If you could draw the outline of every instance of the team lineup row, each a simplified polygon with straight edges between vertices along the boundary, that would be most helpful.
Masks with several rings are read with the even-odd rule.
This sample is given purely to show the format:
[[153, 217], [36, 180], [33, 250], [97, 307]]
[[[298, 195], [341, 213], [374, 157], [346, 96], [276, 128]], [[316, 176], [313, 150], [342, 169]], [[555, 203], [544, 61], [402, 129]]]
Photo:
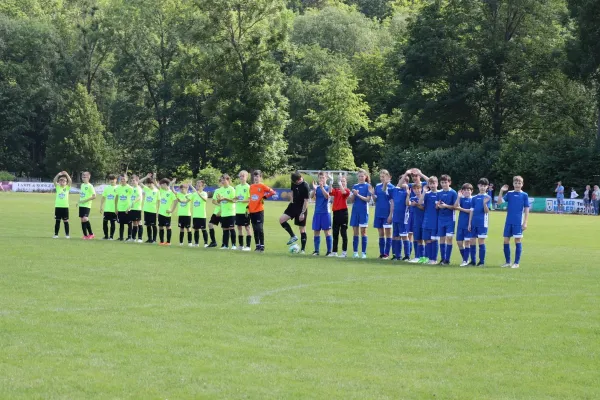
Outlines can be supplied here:
[[[380, 258], [420, 263], [448, 265], [451, 259], [454, 235], [461, 254], [461, 266], [485, 264], [486, 243], [490, 197], [487, 193], [489, 182], [484, 177], [477, 182], [478, 193], [473, 196], [473, 185], [464, 183], [458, 193], [451, 188], [451, 178], [447, 175], [428, 177], [414, 167], [402, 175], [396, 186], [390, 183], [392, 177], [385, 169], [380, 172], [380, 183], [372, 187], [367, 171], [360, 170], [357, 175], [358, 183], [348, 188], [345, 176], [340, 176], [336, 182], [326, 173], [320, 172], [312, 190], [299, 173], [291, 173], [292, 200], [278, 221], [290, 236], [290, 251], [304, 253], [307, 241], [306, 226], [309, 199], [313, 197], [315, 204], [312, 226], [314, 234], [314, 256], [320, 255], [321, 231], [325, 234], [327, 256], [346, 257], [348, 244], [347, 229], [349, 224], [353, 230], [353, 257], [367, 258], [369, 203], [375, 202], [374, 227], [378, 229]], [[238, 185], [232, 186], [230, 177], [226, 174], [221, 177], [218, 188], [209, 200], [203, 181], [198, 181], [196, 187], [184, 182], [175, 190], [176, 180], [163, 179], [156, 183], [151, 173], [141, 180], [133, 174], [130, 186], [127, 176], [109, 177], [110, 183], [102, 193], [100, 211], [103, 215], [104, 240], [113, 240], [116, 227], [115, 222], [119, 223], [119, 240], [142, 242], [144, 225], [147, 229], [148, 243], [156, 243], [158, 230], [160, 245], [171, 245], [171, 216], [177, 211], [180, 245], [184, 244], [186, 233], [188, 246], [199, 246], [201, 232], [205, 247], [216, 247], [215, 226], [220, 225], [223, 232], [221, 249], [238, 249], [249, 251], [253, 233], [257, 251], [264, 252], [264, 199], [274, 195], [275, 191], [262, 183], [262, 173], [257, 170], [252, 173], [252, 184], [247, 184], [248, 172], [240, 171]], [[505, 267], [519, 268], [523, 233], [527, 226], [529, 204], [528, 195], [522, 191], [523, 179], [517, 175], [513, 180], [514, 190], [509, 192], [507, 184], [502, 187], [497, 203], [507, 202], [507, 214], [504, 232]], [[72, 181], [65, 171], [56, 175], [55, 235], [57, 239], [62, 219], [68, 238], [68, 195]], [[84, 239], [94, 239], [89, 219], [92, 202], [97, 195], [89, 180], [89, 173], [84, 173], [78, 205]], [[206, 204], [210, 200], [215, 207], [207, 225]], [[511, 264], [510, 237], [515, 240], [515, 261]], [[300, 232], [299, 240], [289, 223], [293, 219]], [[339, 236], [342, 240], [342, 252], [338, 255]], [[353, 203], [350, 216], [348, 210], [348, 202]], [[475, 262], [478, 248], [480, 260]]]

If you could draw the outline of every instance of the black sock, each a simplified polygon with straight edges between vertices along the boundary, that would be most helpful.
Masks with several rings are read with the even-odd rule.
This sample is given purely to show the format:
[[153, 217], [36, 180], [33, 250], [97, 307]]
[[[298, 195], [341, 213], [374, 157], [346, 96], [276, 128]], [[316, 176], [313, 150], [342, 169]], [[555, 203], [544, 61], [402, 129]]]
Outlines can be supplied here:
[[160, 243], [164, 243], [164, 229], [161, 229], [159, 235], [160, 239]]
[[223, 230], [222, 247], [229, 247], [229, 239], [230, 235], [228, 231], [227, 230]]
[[130, 223], [127, 224], [128, 229], [127, 230], [128, 238], [131, 238], [132, 236], [132, 224]]
[[167, 229], [167, 243], [171, 243], [172, 230], [171, 229]]
[[251, 245], [252, 236], [251, 235], [247, 235], [246, 238], [246, 247], [248, 247], [248, 249]]
[[262, 247], [264, 248], [265, 243], [264, 234], [264, 230], [261, 229], [260, 232], [260, 242]]
[[131, 237], [135, 240], [137, 239], [138, 226], [133, 226], [132, 229], [132, 233]]
[[111, 239], [114, 238], [114, 234], [116, 229], [116, 225], [115, 221], [110, 221], [110, 226], [111, 224], [110, 231], [110, 237]]
[[87, 231], [87, 223], [85, 222], [81, 222], [82, 232], [83, 232], [83, 236], [88, 236]]
[[195, 230], [194, 233], [194, 242], [197, 246], [199, 243], [199, 235], [200, 237], [199, 233], [201, 233], [197, 230]]
[[302, 232], [301, 235], [301, 248], [304, 252], [307, 241], [307, 236], [306, 232]]
[[281, 224], [281, 225], [283, 228], [290, 236], [291, 237], [295, 236], [295, 235], [291, 227], [287, 221]]
[[91, 224], [92, 223], [88, 220], [86, 223], [87, 225], [88, 235], [93, 235]]
[[125, 226], [125, 224], [121, 223], [119, 225], [119, 239], [122, 240], [123, 238]]
[[108, 222], [107, 220], [103, 220], [103, 229], [104, 237], [107, 238], [108, 238]]
[[212, 228], [211, 227], [210, 232], [211, 243], [216, 243], [215, 232], [214, 228]]
[[152, 238], [153, 242], [156, 242], [157, 236], [158, 227], [156, 226], [152, 226]]
[[238, 242], [240, 247], [242, 247], [244, 242], [243, 241], [243, 235], [238, 235]]
[[[231, 240], [232, 244], [232, 246], [235, 246], [235, 239], [236, 235], [235, 234], [235, 229], [234, 231], [233, 229], [229, 231], [230, 233]], [[242, 245], [241, 243], [240, 246]]]
[[179, 236], [179, 240], [180, 244], [182, 244], [184, 239], [184, 232], [182, 231], [180, 231]]
[[260, 230], [256, 228], [254, 228], [254, 235], [255, 243], [257, 247], [260, 246], [261, 243], [260, 238]]
[[153, 239], [153, 231], [152, 226], [148, 226], [147, 231], [147, 233], [148, 241], [152, 241]]
[[204, 244], [208, 244], [208, 232], [206, 230], [202, 230], [203, 240], [204, 240]]
[[187, 234], [188, 244], [191, 244], [192, 242], [192, 235], [191, 231], [188, 231]]
[[60, 228], [60, 220], [58, 219], [56, 220], [55, 221], [55, 236], [59, 236], [58, 235]]
[[66, 236], [69, 236], [69, 229], [70, 231], [69, 223], [68, 221], [64, 221], [64, 225], [65, 233]]
[[143, 233], [144, 229], [143, 230], [143, 225], [138, 225], [138, 239], [140, 239], [140, 241], [143, 237]]

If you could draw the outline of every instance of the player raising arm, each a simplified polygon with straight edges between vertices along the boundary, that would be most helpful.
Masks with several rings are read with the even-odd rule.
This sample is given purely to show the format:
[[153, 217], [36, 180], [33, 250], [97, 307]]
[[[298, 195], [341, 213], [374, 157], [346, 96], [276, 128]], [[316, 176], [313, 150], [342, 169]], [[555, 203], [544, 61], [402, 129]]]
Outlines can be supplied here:
[[66, 239], [70, 239], [69, 232], [69, 194], [72, 183], [72, 179], [66, 171], [59, 172], [54, 178], [53, 181], [56, 191], [55, 206], [55, 229], [53, 238], [58, 238], [58, 234], [60, 229], [60, 221], [62, 220], [64, 224], [65, 234]]
[[[520, 268], [520, 260], [522, 253], [522, 240], [524, 231], [527, 229], [527, 224], [529, 213], [529, 201], [528, 194], [522, 191], [524, 180], [520, 175], [513, 178], [513, 191], [509, 191], [509, 186], [505, 185], [501, 188], [498, 199], [498, 206], [505, 202], [507, 203], [507, 213], [504, 231], [504, 253], [506, 262], [502, 267]], [[514, 238], [515, 244], [515, 259], [514, 264], [510, 264], [511, 255], [510, 252], [510, 237]]]
[[353, 229], [353, 257], [358, 258], [359, 231], [362, 239], [361, 243], [362, 257], [363, 259], [367, 258], [367, 250], [368, 240], [367, 231], [369, 220], [368, 205], [372, 198], [371, 193], [372, 189], [369, 182], [370, 180], [367, 171], [360, 169], [357, 175], [358, 183], [353, 186], [350, 198], [353, 203], [350, 221], [350, 225]]
[[250, 187], [250, 197], [248, 207], [251, 222], [254, 233], [256, 247], [255, 251], [264, 252], [265, 248], [264, 233], [264, 199], [272, 196], [276, 194], [275, 190], [267, 186], [262, 183], [262, 172], [259, 170], [253, 170], [253, 183]]

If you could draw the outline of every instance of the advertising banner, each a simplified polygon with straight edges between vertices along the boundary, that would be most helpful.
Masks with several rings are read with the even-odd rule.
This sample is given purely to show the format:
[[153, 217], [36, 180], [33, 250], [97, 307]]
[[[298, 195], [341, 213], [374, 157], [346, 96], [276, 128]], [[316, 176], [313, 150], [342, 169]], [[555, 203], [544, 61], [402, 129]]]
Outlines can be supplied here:
[[13, 182], [12, 187], [12, 192], [32, 192], [45, 193], [54, 192], [55, 188], [53, 182]]
[[[546, 207], [545, 200], [545, 199], [529, 197], [529, 202], [530, 212], [545, 212]], [[497, 204], [496, 209], [499, 210], [506, 210], [507, 204], [508, 203], [504, 203], [499, 206]]]
[[[583, 213], [584, 207], [583, 199], [564, 199], [564, 213]], [[556, 198], [546, 198], [545, 201], [546, 206], [544, 211], [551, 213], [557, 212], [558, 207]]]
[[1, 188], [2, 186], [3, 191], [11, 191], [12, 189], [12, 182], [3, 181], [1, 182], [0, 183]]

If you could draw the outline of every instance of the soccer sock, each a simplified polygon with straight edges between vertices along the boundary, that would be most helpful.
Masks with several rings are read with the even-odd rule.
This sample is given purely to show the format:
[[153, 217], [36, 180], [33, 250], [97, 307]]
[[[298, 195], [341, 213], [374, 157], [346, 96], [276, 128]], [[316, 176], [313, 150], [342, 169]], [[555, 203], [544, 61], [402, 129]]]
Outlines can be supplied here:
[[85, 236], [89, 235], [87, 233], [87, 226], [86, 222], [81, 222], [82, 231], [84, 236]]
[[209, 230], [210, 232], [211, 243], [216, 243], [215, 232], [214, 228], [212, 228]]
[[390, 238], [386, 238], [385, 243], [384, 254], [389, 256], [392, 243], [392, 239]]
[[307, 236], [306, 232], [302, 232], [301, 235], [301, 250], [304, 251], [305, 251], [305, 249], [307, 241]]
[[228, 231], [224, 230], [223, 229], [222, 243], [222, 247], [229, 247], [229, 239], [230, 235]]
[[246, 247], [249, 248], [251, 247], [252, 237], [251, 235], [247, 235], [246, 238]]
[[260, 229], [256, 228], [254, 228], [254, 235], [255, 243], [257, 247], [260, 246], [261, 242], [260, 237]]
[[446, 249], [446, 244], [444, 243], [440, 243], [439, 245], [439, 249], [441, 256], [442, 260], [445, 261]]
[[432, 258], [435, 262], [437, 260], [438, 254], [438, 242], [436, 239], [434, 242], [433, 240], [432, 253]]
[[194, 232], [194, 242], [197, 246], [199, 243], [200, 232], [197, 230], [194, 231]]
[[[230, 236], [232, 244], [232, 246], [235, 246], [235, 236], [236, 238], [235, 230], [231, 229], [233, 230], [228, 231], [230, 232]], [[240, 243], [240, 246], [242, 246], [242, 243]]]
[[314, 238], [314, 248], [317, 253], [320, 251], [320, 235], [315, 235]]
[[121, 223], [119, 225], [119, 239], [123, 239], [124, 232], [125, 226], [125, 224]]
[[470, 245], [470, 250], [471, 262], [474, 263], [476, 262], [476, 245], [472, 245], [471, 247]]
[[103, 229], [104, 237], [107, 238], [108, 238], [108, 222], [107, 220], [103, 220]]
[[418, 244], [419, 252], [419, 258], [426, 256], [425, 255], [425, 246], [424, 244], [420, 244], [419, 246]]
[[128, 230], [127, 228], [128, 238], [130, 238], [132, 237], [132, 225], [130, 222], [128, 225], [127, 223]]
[[68, 221], [64, 221], [64, 223], [65, 235], [68, 236], [70, 235], [70, 226]]
[[93, 235], [91, 224], [91, 222], [89, 221], [87, 221], [87, 225], [88, 235]]
[[425, 247], [425, 253], [424, 257], [428, 258], [429, 260], [431, 257], [431, 250], [432, 242], [426, 242]]
[[504, 245], [504, 250], [505, 260], [507, 264], [510, 264], [510, 260], [511, 256], [510, 251], [510, 245], [511, 244], [507, 243], [505, 244]]
[[463, 260], [464, 260], [465, 250], [467, 249], [463, 248], [459, 248], [460, 253]]
[[516, 243], [515, 246], [516, 247], [515, 254], [515, 264], [519, 264], [522, 252], [522, 243]]
[[161, 229], [159, 235], [160, 239], [160, 243], [164, 243], [164, 229]]
[[113, 238], [116, 229], [116, 225], [115, 221], [110, 221], [110, 238]]
[[415, 253], [415, 258], [421, 258], [419, 250], [420, 247], [418, 242], [417, 241], [413, 241], [412, 244], [413, 249], [414, 247]]
[[480, 244], [479, 247], [479, 260], [482, 264], [483, 263], [485, 262], [486, 248], [485, 244]]
[[[408, 254], [406, 254], [404, 255], [410, 257], [412, 253], [413, 247], [413, 242], [412, 242], [409, 240], [408, 239], [409, 245], [409, 249]], [[416, 250], [416, 244], [415, 246], [415, 252]]]
[[55, 230], [54, 228], [55, 236], [59, 235], [58, 234], [60, 229], [60, 220], [56, 219], [58, 220], [55, 220]]
[[189, 231], [187, 233], [188, 244], [191, 244], [192, 242], [192, 233], [193, 232]]
[[326, 236], [326, 239], [327, 253], [331, 253], [332, 250], [333, 240], [332, 236]]
[[153, 235], [152, 230], [153, 232], [152, 226], [148, 226], [147, 233], [148, 241], [152, 241], [153, 239]]
[[206, 230], [202, 230], [202, 232], [204, 244], [208, 244], [208, 232]]
[[410, 257], [411, 252], [410, 249], [411, 242], [409, 240], [405, 240], [401, 242], [403, 243], [405, 257]]
[[184, 239], [184, 232], [182, 231], [180, 231], [179, 236], [179, 243], [182, 244]]
[[291, 236], [289, 237], [293, 237], [295, 236], [293, 231], [291, 227], [287, 221], [281, 224], [281, 225], [284, 230]]
[[367, 250], [368, 241], [368, 237], [366, 236], [362, 236], [361, 245], [362, 249], [362, 253], [366, 254]]
[[385, 239], [384, 237], [380, 237], [379, 240], [379, 245], [380, 255], [383, 255], [385, 250]]
[[244, 236], [242, 235], [238, 235], [238, 243], [240, 247], [242, 247], [244, 242]]
[[171, 243], [172, 231], [171, 229], [167, 229], [167, 243]]
[[343, 225], [340, 230], [342, 239], [342, 251], [345, 252], [347, 251], [348, 243], [347, 229], [347, 225]]
[[446, 244], [446, 255], [445, 260], [448, 262], [450, 262], [452, 251], [453, 247], [452, 244]]
[[[138, 225], [138, 239], [143, 239], [143, 234], [144, 228], [143, 230], [143, 225]], [[91, 230], [89, 230], [90, 232], [91, 235]]]
[[157, 237], [157, 233], [158, 227], [156, 226], [152, 226], [152, 232], [153, 230], [152, 237], [153, 242], [156, 242]]
[[132, 229], [132, 238], [135, 240], [137, 237], [138, 228], [137, 226], [133, 226]]
[[392, 248], [393, 256], [399, 258], [401, 258], [401, 255], [402, 241], [394, 239], [392, 242]]

